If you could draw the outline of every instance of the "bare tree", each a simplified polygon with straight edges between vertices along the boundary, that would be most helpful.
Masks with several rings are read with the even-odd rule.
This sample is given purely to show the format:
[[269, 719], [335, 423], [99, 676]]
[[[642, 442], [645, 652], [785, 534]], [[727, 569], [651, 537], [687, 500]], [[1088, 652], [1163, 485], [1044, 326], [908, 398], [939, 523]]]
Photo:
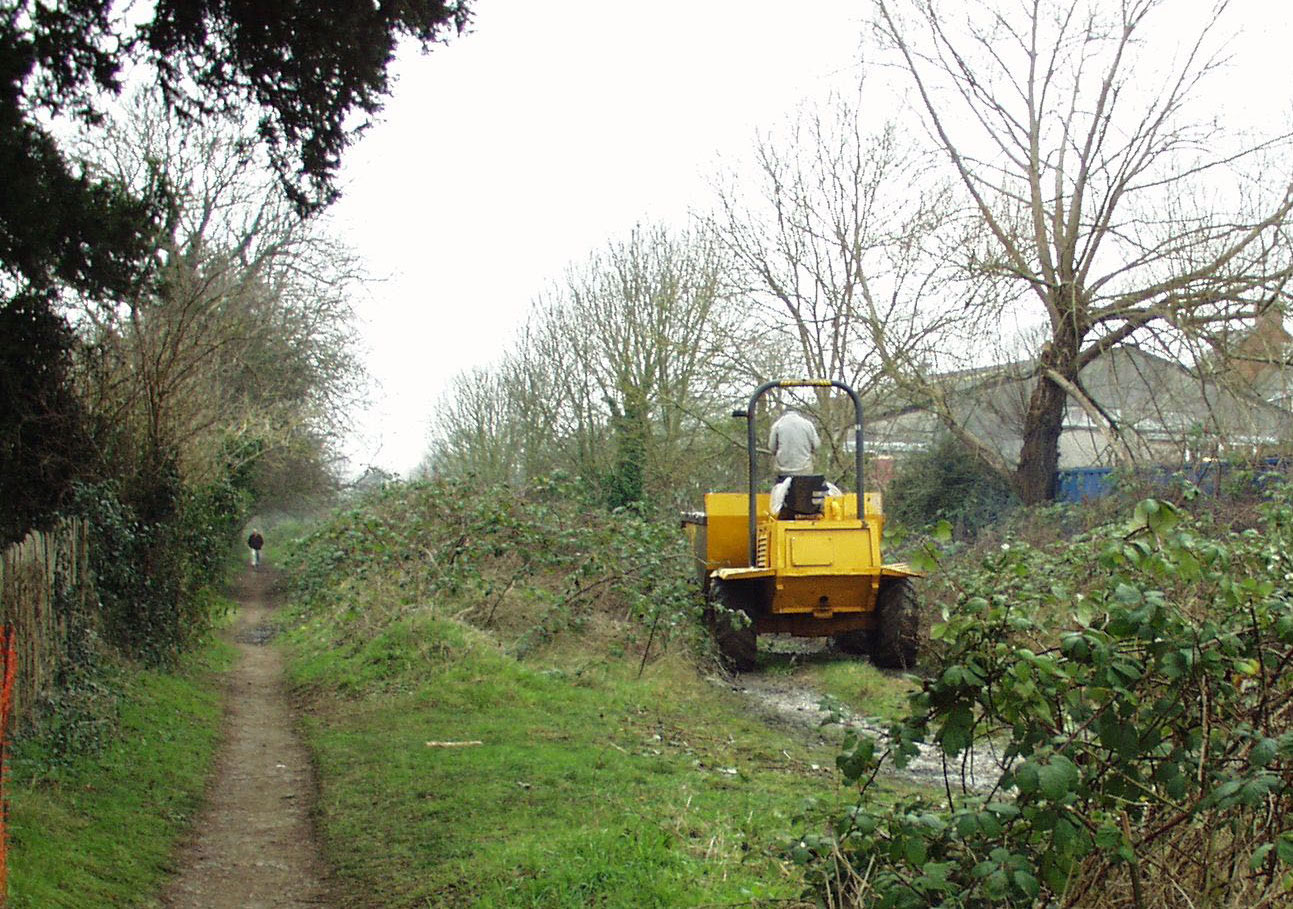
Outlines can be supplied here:
[[300, 458], [318, 460], [344, 424], [344, 413], [353, 398], [359, 371], [352, 345], [348, 291], [358, 274], [353, 254], [295, 211], [252, 143], [227, 130], [177, 123], [155, 99], [143, 94], [87, 154], [90, 166], [128, 185], [162, 184], [171, 199], [169, 220], [161, 225], [156, 237], [157, 281], [109, 312], [88, 307], [83, 317], [94, 324], [90, 332], [105, 357], [99, 405], [106, 424], [122, 427], [149, 452], [173, 455], [189, 480], [200, 482], [240, 457], [263, 459], [301, 472]]
[[485, 483], [496, 484], [515, 480], [524, 454], [510, 388], [502, 371], [477, 368], [456, 376], [438, 404], [433, 429], [432, 457], [428, 461], [429, 471], [464, 477], [473, 476]]
[[[654, 501], [679, 490], [680, 481], [711, 456], [715, 438], [700, 430], [717, 410], [731, 410], [728, 398], [717, 404], [718, 352], [730, 347], [729, 325], [740, 325], [735, 311], [725, 306], [720, 290], [722, 262], [717, 246], [705, 231], [673, 231], [654, 226], [636, 228], [626, 240], [612, 242], [566, 272], [565, 279], [536, 300], [531, 316], [507, 357], [487, 380], [482, 375], [457, 385], [438, 412], [435, 447], [462, 466], [472, 462], [471, 445], [453, 443], [475, 439], [485, 460], [492, 445], [478, 438], [478, 427], [488, 424], [508, 439], [515, 458], [513, 476], [529, 476], [562, 468], [622, 489], [611, 500], [634, 501], [648, 494]], [[491, 417], [483, 423], [475, 418], [483, 397], [489, 400]]]
[[[754, 150], [755, 190], [735, 176], [718, 186], [715, 228], [736, 264], [737, 292], [751, 304], [751, 322], [765, 339], [762, 362], [744, 363], [754, 380], [772, 378], [766, 370], [846, 381], [882, 408], [913, 399], [935, 406], [924, 377], [965, 364], [958, 356], [988, 313], [984, 307], [947, 306], [945, 293], [956, 257], [964, 257], [964, 227], [944, 205], [946, 190], [928, 171], [927, 164], [888, 121], [869, 128], [870, 116], [860, 87], [855, 98], [836, 94], [822, 107], [804, 107], [783, 132], [761, 135]], [[815, 403], [824, 426], [842, 426], [852, 422], [832, 406], [849, 404], [824, 392]], [[850, 462], [836, 449], [831, 456], [842, 465]], [[829, 437], [838, 450], [845, 437]]]
[[988, 238], [969, 264], [971, 271], [1013, 283], [1016, 303], [1043, 317], [1047, 335], [1036, 360], [1013, 484], [1023, 501], [1033, 503], [1053, 497], [1060, 436], [1067, 402], [1073, 399], [1117, 434], [1118, 422], [1085, 392], [1080, 377], [1081, 369], [1124, 344], [1176, 348], [1263, 308], [1278, 298], [1292, 272], [1286, 228], [1293, 201], [1293, 185], [1285, 175], [1274, 180], [1253, 170], [1258, 161], [1288, 152], [1288, 131], [1255, 139], [1224, 131], [1207, 110], [1195, 118], [1200, 88], [1222, 63], [1214, 38], [1228, 4], [1222, 1], [1169, 58], [1153, 55], [1156, 34], [1179, 22], [1160, 0], [998, 0], [970, 6], [927, 0], [876, 0], [879, 27], [908, 78], [933, 143], [949, 163], [969, 213], [981, 223]]

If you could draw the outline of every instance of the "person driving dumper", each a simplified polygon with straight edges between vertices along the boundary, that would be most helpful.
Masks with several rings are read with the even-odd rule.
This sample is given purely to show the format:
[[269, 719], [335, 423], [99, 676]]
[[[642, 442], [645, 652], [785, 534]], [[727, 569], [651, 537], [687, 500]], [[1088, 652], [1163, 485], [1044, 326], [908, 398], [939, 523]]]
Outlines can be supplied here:
[[787, 406], [772, 426], [769, 437], [769, 449], [773, 457], [775, 480], [771, 492], [771, 511], [781, 519], [791, 519], [798, 515], [819, 514], [825, 495], [839, 495], [839, 490], [814, 471], [814, 462], [820, 439], [812, 422], [796, 409]]

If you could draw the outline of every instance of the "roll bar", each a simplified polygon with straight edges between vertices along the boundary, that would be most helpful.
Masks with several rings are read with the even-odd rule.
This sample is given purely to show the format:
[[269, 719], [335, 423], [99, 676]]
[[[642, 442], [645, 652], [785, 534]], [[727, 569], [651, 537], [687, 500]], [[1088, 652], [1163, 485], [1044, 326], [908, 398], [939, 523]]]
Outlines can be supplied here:
[[757, 460], [754, 416], [759, 399], [767, 392], [775, 388], [808, 387], [834, 387], [846, 392], [853, 401], [855, 412], [855, 422], [854, 426], [856, 487], [859, 513], [861, 518], [864, 491], [863, 480], [863, 414], [860, 398], [850, 386], [840, 381], [823, 379], [786, 379], [769, 381], [759, 386], [751, 396], [745, 411], [734, 411], [732, 417], [747, 419], [747, 443], [749, 470], [748, 505], [748, 556], [751, 567], [755, 564], [757, 552], [756, 485]]

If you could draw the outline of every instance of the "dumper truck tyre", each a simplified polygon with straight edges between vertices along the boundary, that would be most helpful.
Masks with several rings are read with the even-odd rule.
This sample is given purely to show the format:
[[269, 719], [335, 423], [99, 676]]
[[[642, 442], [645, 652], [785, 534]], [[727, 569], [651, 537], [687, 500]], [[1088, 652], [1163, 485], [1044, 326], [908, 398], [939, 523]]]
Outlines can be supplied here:
[[748, 613], [736, 602], [737, 598], [729, 586], [719, 579], [712, 579], [709, 586], [705, 615], [706, 623], [713, 637], [720, 659], [726, 668], [736, 671], [747, 671], [755, 668], [757, 657], [757, 636]]
[[920, 608], [914, 586], [909, 578], [890, 578], [883, 583], [877, 599], [876, 612], [876, 624], [872, 660], [878, 666], [884, 668], [910, 669], [915, 667], [918, 653]]

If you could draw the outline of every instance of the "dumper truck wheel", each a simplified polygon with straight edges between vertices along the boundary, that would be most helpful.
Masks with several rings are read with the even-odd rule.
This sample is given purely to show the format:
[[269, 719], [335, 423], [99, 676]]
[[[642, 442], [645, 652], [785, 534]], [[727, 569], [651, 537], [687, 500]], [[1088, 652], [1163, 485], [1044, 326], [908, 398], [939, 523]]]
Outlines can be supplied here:
[[721, 660], [726, 667], [735, 671], [747, 671], [755, 668], [757, 655], [757, 635], [746, 611], [738, 605], [733, 591], [723, 581], [715, 579], [709, 585], [705, 615], [707, 625], [712, 635]]
[[919, 602], [910, 578], [892, 578], [882, 584], [877, 600], [876, 611], [877, 626], [874, 633], [873, 662], [879, 667], [907, 669], [915, 667], [917, 657], [920, 611]]

